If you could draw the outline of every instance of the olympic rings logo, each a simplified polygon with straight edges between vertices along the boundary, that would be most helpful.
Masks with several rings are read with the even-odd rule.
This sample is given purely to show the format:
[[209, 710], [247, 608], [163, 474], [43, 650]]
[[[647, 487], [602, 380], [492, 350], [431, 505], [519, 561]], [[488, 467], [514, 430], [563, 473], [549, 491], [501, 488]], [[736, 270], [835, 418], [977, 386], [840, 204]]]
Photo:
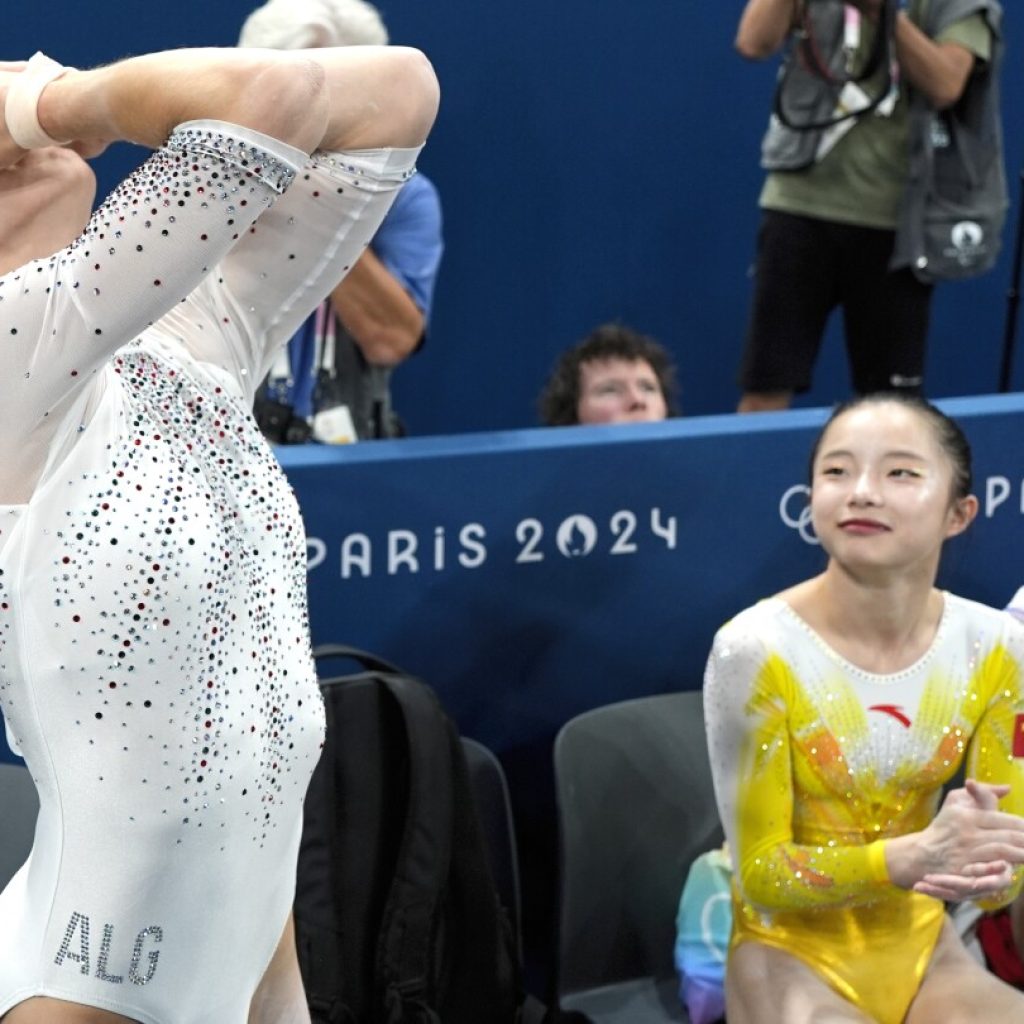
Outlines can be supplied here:
[[[802, 539], [809, 545], [819, 545], [820, 541], [814, 533], [811, 517], [811, 508], [808, 500], [810, 495], [810, 487], [804, 484], [799, 484], [791, 487], [784, 492], [779, 503], [779, 514], [782, 521], [787, 527], [797, 530]], [[795, 517], [791, 511], [791, 506], [794, 498], [799, 495], [803, 498], [803, 502], [800, 506]]]

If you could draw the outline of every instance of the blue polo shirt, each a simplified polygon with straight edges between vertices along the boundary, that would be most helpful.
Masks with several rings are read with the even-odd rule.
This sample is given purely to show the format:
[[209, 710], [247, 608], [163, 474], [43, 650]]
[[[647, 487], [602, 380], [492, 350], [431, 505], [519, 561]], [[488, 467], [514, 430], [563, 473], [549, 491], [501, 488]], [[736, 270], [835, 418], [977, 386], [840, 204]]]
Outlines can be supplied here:
[[[429, 324], [435, 284], [443, 250], [441, 206], [437, 189], [423, 174], [417, 173], [403, 186], [370, 244], [370, 248], [386, 268], [405, 289], [424, 315], [425, 323]], [[302, 325], [288, 344], [292, 389], [273, 386], [273, 397], [292, 405], [297, 416], [306, 417], [312, 415], [312, 397], [317, 367], [316, 362], [315, 313]]]

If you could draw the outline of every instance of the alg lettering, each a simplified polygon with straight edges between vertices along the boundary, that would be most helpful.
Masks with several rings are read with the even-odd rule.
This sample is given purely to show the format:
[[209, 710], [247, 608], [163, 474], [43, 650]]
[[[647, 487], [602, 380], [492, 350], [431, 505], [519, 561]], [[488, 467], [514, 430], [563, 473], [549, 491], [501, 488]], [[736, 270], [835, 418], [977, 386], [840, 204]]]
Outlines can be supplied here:
[[[163, 940], [163, 929], [158, 926], [149, 926], [138, 932], [135, 938], [126, 972], [114, 974], [111, 969], [111, 955], [115, 945], [115, 925], [104, 923], [102, 927], [102, 937], [96, 961], [95, 978], [115, 985], [124, 984], [125, 974], [132, 984], [143, 986], [149, 983], [156, 973], [160, 952], [149, 947], [161, 944]], [[68, 923], [63, 940], [55, 957], [55, 964], [60, 967], [69, 961], [77, 965], [81, 974], [92, 975], [91, 925], [90, 918], [84, 914], [73, 912]]]
[[[550, 529], [539, 519], [529, 516], [519, 521], [508, 536], [501, 538], [501, 551], [511, 542], [515, 545], [514, 564], [524, 565], [542, 562], [553, 556], [568, 559], [584, 558], [599, 550], [614, 556], [634, 555], [644, 545], [655, 541], [669, 550], [676, 550], [678, 537], [676, 516], [664, 516], [661, 509], [654, 508], [643, 519], [631, 510], [619, 510], [610, 517], [605, 527], [592, 517], [581, 513], [568, 516]], [[482, 523], [466, 523], [456, 531], [439, 525], [427, 537], [408, 529], [392, 529], [380, 540], [360, 531], [342, 537], [339, 554], [340, 578], [370, 577], [382, 562], [387, 575], [427, 571], [442, 572], [449, 568], [475, 569], [484, 565], [490, 555], [488, 530]], [[329, 545], [321, 538], [311, 537], [307, 539], [307, 570], [311, 572], [327, 561]]]

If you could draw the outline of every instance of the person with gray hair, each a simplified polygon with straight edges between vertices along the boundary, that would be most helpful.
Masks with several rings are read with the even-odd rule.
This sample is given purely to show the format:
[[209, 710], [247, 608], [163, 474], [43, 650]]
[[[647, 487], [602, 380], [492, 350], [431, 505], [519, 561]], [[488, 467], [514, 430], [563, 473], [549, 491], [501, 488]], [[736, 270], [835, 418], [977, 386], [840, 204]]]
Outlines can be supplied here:
[[238, 46], [280, 49], [295, 49], [355, 45], [388, 45], [388, 33], [378, 10], [364, 0], [270, 0], [251, 13], [243, 25]]
[[[435, 186], [419, 172], [405, 186], [366, 251], [320, 309], [301, 327], [271, 370], [256, 399], [255, 416], [269, 439], [281, 443], [297, 443], [312, 438], [326, 443], [398, 436], [405, 430], [391, 405], [390, 381], [392, 369], [420, 348], [425, 338], [443, 246], [440, 200]], [[388, 33], [378, 9], [363, 0], [269, 0], [247, 17], [240, 34], [239, 46], [278, 49], [387, 44]]]

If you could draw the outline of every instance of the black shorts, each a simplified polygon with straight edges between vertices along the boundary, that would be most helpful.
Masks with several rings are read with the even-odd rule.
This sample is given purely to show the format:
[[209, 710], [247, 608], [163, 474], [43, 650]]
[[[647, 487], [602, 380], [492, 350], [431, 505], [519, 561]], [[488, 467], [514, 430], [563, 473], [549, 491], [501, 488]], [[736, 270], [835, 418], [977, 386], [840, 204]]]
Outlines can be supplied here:
[[842, 306], [847, 353], [854, 389], [860, 394], [883, 390], [921, 390], [932, 286], [920, 282], [909, 269], [887, 270], [895, 235], [893, 231], [849, 225], [764, 209], [758, 236], [754, 299], [739, 383], [744, 392], [805, 391], [810, 387], [813, 369], [829, 314], [838, 306]]

